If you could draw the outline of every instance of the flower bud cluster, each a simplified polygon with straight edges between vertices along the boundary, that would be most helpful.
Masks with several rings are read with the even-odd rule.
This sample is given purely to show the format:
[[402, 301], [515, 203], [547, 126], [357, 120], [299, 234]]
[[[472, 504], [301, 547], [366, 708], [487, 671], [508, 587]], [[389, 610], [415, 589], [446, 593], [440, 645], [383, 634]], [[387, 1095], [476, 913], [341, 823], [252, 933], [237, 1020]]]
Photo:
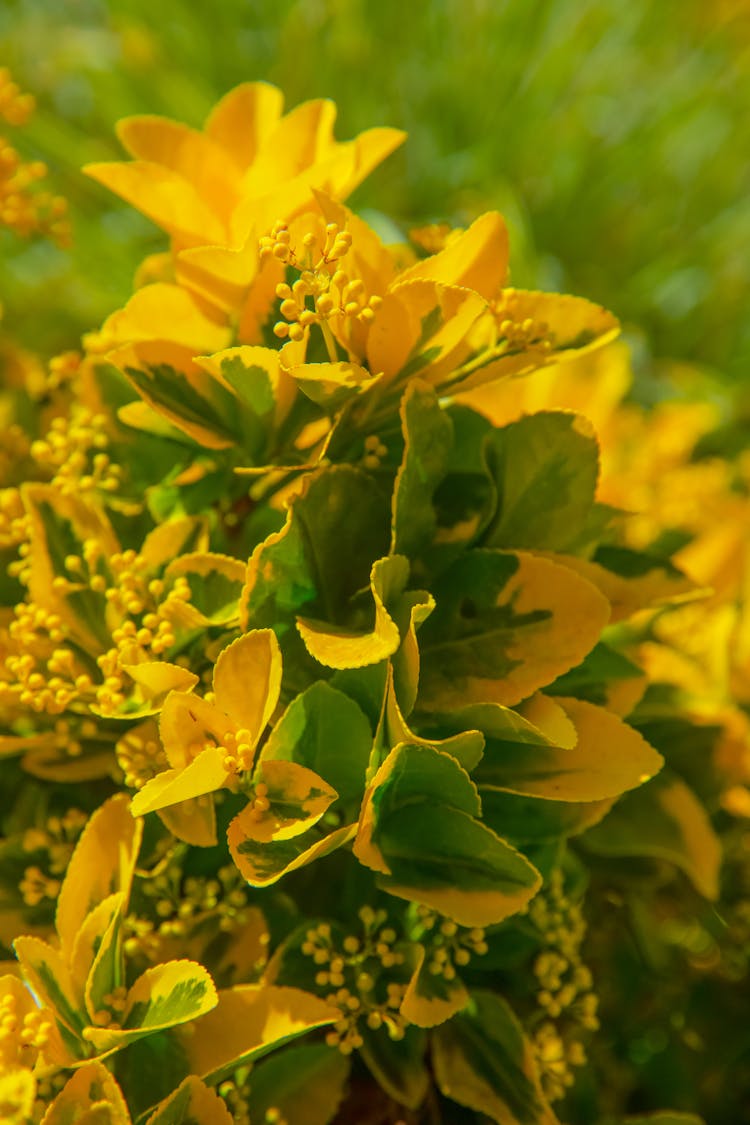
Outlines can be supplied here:
[[542, 1078], [544, 1092], [551, 1101], [561, 1099], [574, 1081], [574, 1069], [585, 1065], [586, 1055], [582, 1040], [586, 1032], [596, 1030], [599, 1025], [596, 1015], [598, 999], [592, 988], [593, 982], [590, 970], [582, 963], [580, 951], [586, 929], [580, 906], [566, 897], [562, 872], [558, 869], [552, 873], [546, 895], [538, 895], [529, 906], [528, 916], [541, 935], [544, 947], [534, 962], [533, 971], [539, 986], [536, 997], [540, 1012], [532, 1038], [532, 1044]]
[[399, 946], [397, 932], [388, 922], [387, 912], [366, 906], [359, 911], [360, 929], [347, 935], [337, 944], [334, 940], [330, 924], [323, 922], [307, 931], [301, 950], [318, 968], [314, 978], [317, 988], [327, 990], [326, 999], [341, 1015], [326, 1036], [326, 1042], [347, 1056], [363, 1045], [361, 1022], [370, 1030], [385, 1028], [390, 1038], [397, 1041], [403, 1038], [408, 1023], [399, 1012], [406, 989], [406, 982], [393, 979], [392, 969], [397, 977], [405, 958]]

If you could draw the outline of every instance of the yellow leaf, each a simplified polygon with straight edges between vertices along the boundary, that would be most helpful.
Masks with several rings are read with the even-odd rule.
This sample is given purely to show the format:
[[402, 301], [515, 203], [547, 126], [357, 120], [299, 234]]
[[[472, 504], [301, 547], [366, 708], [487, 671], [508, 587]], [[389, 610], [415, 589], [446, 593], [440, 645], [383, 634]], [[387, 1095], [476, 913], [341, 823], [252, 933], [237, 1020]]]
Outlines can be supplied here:
[[226, 750], [222, 747], [209, 747], [201, 752], [183, 768], [165, 770], [146, 783], [132, 799], [131, 810], [133, 817], [140, 817], [149, 812], [154, 811], [214, 792], [223, 787], [231, 775], [225, 764]]
[[308, 363], [295, 365], [287, 369], [290, 375], [305, 394], [314, 402], [329, 411], [337, 410], [352, 398], [370, 390], [380, 379], [379, 374], [373, 375], [363, 367], [351, 362], [339, 362], [335, 363]]
[[277, 87], [264, 82], [246, 82], [229, 91], [214, 107], [206, 121], [205, 132], [226, 151], [239, 169], [244, 169], [252, 163], [258, 151], [272, 133], [280, 119], [283, 108], [283, 94]]
[[[188, 691], [198, 683], [198, 676], [181, 666], [164, 661], [145, 661], [139, 664], [121, 664], [122, 670], [127, 673], [140, 690], [132, 695], [127, 714], [128, 719], [143, 715], [152, 714], [160, 710], [169, 692], [176, 690], [181, 691]], [[139, 705], [134, 708], [133, 701]]]
[[24, 977], [36, 996], [55, 1013], [56, 1017], [74, 1034], [79, 1033], [83, 1024], [68, 966], [59, 952], [40, 939], [29, 936], [20, 936], [14, 940], [13, 947], [23, 972]]
[[204, 243], [223, 243], [228, 239], [224, 224], [201, 198], [194, 187], [173, 170], [148, 161], [128, 162], [95, 163], [84, 166], [83, 172], [128, 202], [185, 245]]
[[216, 815], [213, 801], [209, 796], [203, 795], [156, 810], [161, 821], [179, 840], [200, 847], [209, 847], [217, 844]]
[[91, 338], [88, 345], [98, 351], [108, 350], [121, 345], [143, 341], [168, 340], [197, 353], [217, 351], [227, 345], [231, 335], [229, 329], [206, 316], [186, 290], [175, 284], [153, 283], [136, 291], [123, 308], [113, 313], [105, 320], [99, 333]]
[[232, 1117], [224, 1100], [194, 1075], [190, 1075], [164, 1100], [148, 1118], [145, 1125], [231, 1125], [237, 1119]]
[[190, 1034], [181, 1036], [191, 1070], [205, 1079], [215, 1079], [244, 1062], [310, 1030], [330, 1024], [339, 1017], [338, 1011], [316, 996], [298, 989], [261, 984], [257, 985], [241, 985], [219, 992], [217, 1006], [190, 1029]]
[[508, 263], [508, 234], [504, 220], [498, 212], [488, 212], [474, 221], [469, 229], [450, 239], [444, 249], [406, 269], [398, 275], [398, 285], [418, 278], [432, 280], [444, 284], [462, 286], [475, 291], [487, 300], [494, 298], [505, 282]]
[[42, 1125], [131, 1125], [131, 1118], [121, 1090], [115, 1079], [101, 1062], [91, 1061], [80, 1067], [66, 1083], [49, 1107], [42, 1120]]
[[247, 633], [232, 643], [219, 654], [214, 670], [213, 685], [217, 706], [223, 709], [239, 727], [249, 730], [254, 744], [269, 722], [278, 701], [282, 675], [281, 653], [275, 635], [271, 629], [260, 629]]
[[142, 823], [135, 821], [131, 815], [127, 795], [118, 794], [107, 801], [93, 814], [79, 839], [68, 866], [58, 900], [56, 915], [56, 926], [63, 950], [72, 951], [79, 930], [90, 910], [109, 895], [122, 890], [127, 903], [142, 832]]

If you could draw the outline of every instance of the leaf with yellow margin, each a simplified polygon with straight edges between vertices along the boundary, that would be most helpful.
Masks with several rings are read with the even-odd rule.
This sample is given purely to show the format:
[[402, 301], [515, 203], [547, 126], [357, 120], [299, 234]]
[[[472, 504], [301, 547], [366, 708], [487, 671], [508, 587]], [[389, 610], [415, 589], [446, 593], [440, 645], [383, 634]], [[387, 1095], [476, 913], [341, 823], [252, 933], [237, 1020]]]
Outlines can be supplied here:
[[327, 833], [319, 824], [314, 824], [298, 835], [263, 842], [256, 839], [257, 830], [250, 822], [250, 808], [237, 815], [229, 826], [227, 837], [230, 853], [243, 878], [253, 887], [263, 887], [270, 886], [289, 873], [328, 855], [353, 839], [356, 833], [356, 824], [346, 824]]
[[418, 944], [417, 964], [409, 982], [399, 1011], [409, 1022], [423, 1028], [434, 1027], [448, 1020], [457, 1012], [463, 1009], [469, 1001], [469, 994], [462, 982], [457, 977], [450, 981], [441, 975], [431, 974], [425, 966], [425, 948]]
[[[620, 331], [619, 321], [606, 309], [580, 297], [550, 293], [509, 289], [504, 290], [492, 307], [496, 339], [493, 345], [485, 336], [475, 354], [452, 374], [446, 373], [444, 389], [456, 393], [470, 390], [509, 376], [525, 374], [553, 363], [575, 358], [614, 340]], [[530, 332], [519, 344], [514, 333], [526, 322], [531, 322]], [[512, 326], [507, 334], [503, 329], [506, 322]]]
[[585, 847], [593, 853], [606, 856], [635, 856], [664, 860], [673, 864], [685, 873], [701, 895], [714, 902], [718, 897], [722, 847], [703, 806], [691, 789], [673, 772], [665, 768], [658, 777], [618, 802], [606, 818], [586, 834]]
[[116, 1080], [103, 1064], [97, 1061], [86, 1062], [75, 1072], [49, 1106], [42, 1120], [42, 1125], [131, 1125], [131, 1117], [121, 1090]]
[[260, 754], [260, 762], [273, 761], [294, 762], [312, 771], [336, 790], [339, 799], [343, 804], [359, 802], [364, 790], [365, 774], [369, 761], [373, 738], [371, 727], [362, 710], [354, 700], [325, 681], [318, 681], [294, 698], [272, 730]]
[[40, 1001], [53, 1010], [59, 1021], [75, 1035], [79, 1035], [85, 1025], [85, 1018], [79, 1008], [68, 965], [59, 952], [37, 937], [20, 936], [13, 941], [13, 946], [24, 977]]
[[494, 992], [476, 989], [472, 994], [470, 1007], [434, 1031], [432, 1039], [433, 1062], [437, 1084], [443, 1094], [455, 1102], [488, 1116], [499, 1125], [559, 1125], [558, 1120], [543, 1096], [532, 1048], [518, 1020], [506, 1002]]
[[199, 445], [212, 450], [229, 449], [241, 443], [244, 437], [237, 397], [196, 363], [194, 349], [172, 341], [156, 339], [121, 345], [108, 354], [107, 360], [123, 374], [146, 403]]
[[286, 647], [291, 647], [287, 635], [300, 612], [336, 626], [345, 627], [351, 614], [351, 602], [369, 583], [373, 562], [388, 554], [388, 510], [386, 498], [370, 475], [350, 465], [320, 469], [307, 476], [298, 495], [293, 498], [285, 526], [258, 546], [248, 564], [247, 581], [243, 597], [242, 627], [274, 626]]
[[481, 808], [477, 789], [453, 756], [426, 746], [404, 744], [393, 750], [376, 774], [363, 803], [358, 834], [352, 850], [361, 863], [383, 874], [378, 884], [389, 893], [426, 905], [466, 926], [483, 926], [499, 922], [522, 908], [538, 890], [542, 879], [534, 867], [518, 852], [478, 820]]
[[291, 761], [265, 759], [260, 761], [255, 777], [256, 788], [261, 782], [265, 788], [264, 797], [270, 806], [261, 813], [254, 805], [250, 805], [237, 816], [230, 826], [233, 836], [241, 829], [246, 838], [260, 844], [289, 840], [302, 834], [318, 822], [337, 797], [337, 792], [312, 770]]
[[594, 585], [609, 602], [611, 607], [610, 623], [614, 624], [627, 619], [641, 610], [668, 604], [679, 604], [705, 597], [707, 592], [668, 560], [658, 558], [622, 547], [605, 546], [599, 548], [593, 559], [583, 559], [564, 554], [556, 554], [547, 556], [558, 565], [567, 567]]
[[238, 406], [244, 413], [245, 447], [262, 458], [273, 441], [277, 429], [283, 424], [296, 400], [297, 392], [295, 384], [282, 362], [283, 354], [274, 349], [258, 346], [243, 345], [224, 349], [212, 355], [197, 356], [195, 362], [221, 386], [234, 395]]
[[164, 1100], [148, 1118], [145, 1125], [232, 1125], [234, 1119], [230, 1113], [224, 1100], [194, 1075], [189, 1075], [166, 1100]]
[[382, 661], [395, 653], [401, 643], [400, 630], [385, 606], [402, 593], [408, 579], [409, 569], [407, 560], [399, 555], [392, 555], [374, 562], [370, 576], [370, 587], [375, 608], [374, 628], [364, 633], [354, 632], [302, 617], [297, 618], [297, 628], [308, 652], [323, 666], [341, 670], [364, 667]]
[[506, 790], [520, 795], [563, 801], [586, 802], [615, 797], [650, 780], [661, 768], [664, 759], [636, 730], [626, 724], [617, 716], [598, 706], [574, 698], [558, 698], [557, 702], [574, 725], [578, 736], [575, 746], [566, 748], [509, 739], [501, 735], [498, 739], [485, 727], [485, 754], [474, 775], [477, 784]]
[[334, 413], [353, 399], [366, 393], [378, 384], [380, 378], [378, 374], [373, 375], [364, 368], [355, 363], [345, 361], [333, 363], [308, 363], [291, 366], [288, 370], [290, 376], [305, 395], [328, 413]]
[[[106, 934], [114, 918], [122, 912], [125, 899], [124, 893], [120, 891], [108, 896], [97, 904], [87, 915], [78, 932], [69, 957], [69, 967], [74, 990], [79, 997], [84, 998], [87, 980]], [[99, 1010], [102, 1004], [98, 1003], [94, 1010]], [[105, 992], [113, 991], [110, 986]]]
[[[165, 570], [165, 580], [181, 577], [186, 578], [190, 589], [190, 607], [195, 609], [195, 626], [220, 625], [230, 627], [239, 623], [239, 601], [245, 579], [246, 565], [239, 560], [222, 554], [202, 552], [180, 554]], [[179, 689], [185, 690], [184, 685], [179, 685]]]
[[[35, 604], [58, 615], [70, 631], [73, 638], [87, 651], [95, 654], [109, 647], [111, 642], [106, 624], [106, 603], [102, 594], [95, 593], [81, 577], [77, 569], [70, 570], [67, 563], [71, 555], [81, 559], [84, 540], [94, 540], [100, 551], [100, 559], [105, 561], [120, 550], [120, 545], [107, 517], [96, 505], [73, 494], [63, 494], [56, 486], [33, 482], [21, 486], [21, 494], [30, 524], [30, 542], [28, 591]], [[68, 585], [64, 592], [57, 590], [55, 578], [65, 579]]]
[[435, 581], [433, 588], [437, 608], [423, 625], [420, 638], [422, 681], [420, 691], [420, 706], [444, 711], [476, 702], [517, 703], [579, 663], [597, 641], [610, 613], [608, 603], [592, 585], [565, 568], [527, 553], [476, 549], [467, 551]]
[[90, 818], [71, 857], [58, 899], [56, 915], [56, 927], [63, 950], [72, 951], [80, 928], [90, 910], [109, 895], [122, 891], [127, 902], [142, 835], [142, 823], [134, 820], [131, 814], [127, 794], [118, 794], [108, 799]]
[[210, 975], [202, 965], [184, 959], [159, 965], [144, 972], [128, 991], [121, 1026], [87, 1027], [82, 1036], [93, 1045], [99, 1055], [109, 1054], [146, 1035], [190, 1021], [210, 1011], [217, 1004], [217, 994]]
[[216, 1082], [235, 1068], [266, 1053], [272, 1048], [290, 1041], [311, 1030], [331, 1024], [339, 1015], [338, 1010], [316, 996], [296, 988], [261, 985], [241, 985], [219, 992], [216, 1007], [179, 1036], [192, 1071], [206, 1080]]

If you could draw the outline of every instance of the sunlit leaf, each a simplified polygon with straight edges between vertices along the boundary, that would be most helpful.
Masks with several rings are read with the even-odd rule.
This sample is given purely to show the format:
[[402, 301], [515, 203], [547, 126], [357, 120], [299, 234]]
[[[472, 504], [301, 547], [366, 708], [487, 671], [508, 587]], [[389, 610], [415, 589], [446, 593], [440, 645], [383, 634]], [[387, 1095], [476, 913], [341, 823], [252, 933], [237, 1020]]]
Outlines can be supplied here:
[[226, 1102], [194, 1075], [187, 1077], [173, 1093], [148, 1117], [146, 1125], [231, 1125], [234, 1119], [227, 1108]]
[[475, 291], [488, 300], [494, 298], [505, 281], [508, 262], [508, 233], [502, 216], [497, 212], [488, 212], [475, 220], [467, 230], [456, 234], [449, 239], [445, 248], [408, 268], [399, 275], [399, 283], [417, 278], [434, 280], [443, 284], [458, 285]]
[[215, 1081], [241, 1064], [264, 1055], [271, 1049], [298, 1037], [310, 1030], [330, 1024], [338, 1017], [338, 1011], [316, 996], [298, 989], [263, 984], [259, 985], [241, 985], [219, 992], [217, 1006], [181, 1036], [192, 1072], [207, 1080]]
[[68, 866], [58, 900], [56, 919], [56, 925], [63, 949], [72, 950], [79, 930], [88, 912], [101, 901], [115, 892], [122, 891], [127, 901], [141, 839], [142, 825], [131, 816], [127, 794], [118, 794], [104, 803], [90, 818], [79, 840]]
[[297, 763], [314, 772], [337, 791], [339, 800], [345, 804], [360, 798], [364, 789], [364, 779], [372, 744], [372, 730], [362, 710], [351, 698], [321, 680], [295, 698], [274, 727], [261, 753], [260, 760], [284, 760]]
[[131, 1125], [131, 1117], [121, 1090], [116, 1080], [103, 1064], [97, 1061], [91, 1061], [82, 1066], [75, 1072], [49, 1106], [42, 1120], [42, 1125]]
[[494, 702], [513, 705], [580, 662], [597, 641], [610, 611], [606, 601], [591, 584], [550, 561], [527, 554], [475, 549], [467, 552], [442, 574], [433, 587], [436, 609], [423, 625], [420, 636], [422, 666], [421, 705], [443, 710], [473, 702]]
[[98, 1054], [107, 1054], [153, 1032], [187, 1022], [210, 1011], [217, 1004], [217, 994], [210, 975], [202, 965], [184, 960], [161, 964], [144, 972], [128, 991], [121, 1026], [87, 1027], [82, 1035], [94, 1046]]

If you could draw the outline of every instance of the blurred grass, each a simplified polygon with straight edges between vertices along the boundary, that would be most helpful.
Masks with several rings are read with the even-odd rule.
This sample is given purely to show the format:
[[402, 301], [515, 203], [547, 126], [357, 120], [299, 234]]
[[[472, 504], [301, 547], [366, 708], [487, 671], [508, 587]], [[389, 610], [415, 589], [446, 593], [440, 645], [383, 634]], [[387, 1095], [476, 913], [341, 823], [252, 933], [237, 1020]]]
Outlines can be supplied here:
[[499, 207], [511, 224], [513, 277], [516, 284], [572, 291], [596, 299], [642, 330], [653, 355], [697, 362], [733, 381], [750, 379], [750, 160], [750, 6], [731, 0], [709, 4], [702, 0], [434, 0], [428, 4], [358, 0], [214, 0], [210, 5], [158, 0], [5, 0], [0, 8], [0, 58], [39, 100], [39, 111], [17, 145], [49, 162], [55, 187], [71, 200], [76, 240], [71, 253], [0, 239], [0, 292], [8, 325], [28, 343], [51, 350], [68, 346], [128, 296], [135, 264], [163, 241], [151, 225], [77, 172], [82, 163], [121, 156], [112, 128], [119, 117], [133, 113], [161, 113], [199, 125], [216, 98], [241, 80], [263, 78], [282, 86], [289, 106], [310, 97], [330, 96], [339, 104], [338, 136], [344, 139], [375, 123], [406, 128], [411, 138], [357, 193], [355, 204], [385, 211], [405, 225], [431, 220], [467, 221], [482, 208]]

